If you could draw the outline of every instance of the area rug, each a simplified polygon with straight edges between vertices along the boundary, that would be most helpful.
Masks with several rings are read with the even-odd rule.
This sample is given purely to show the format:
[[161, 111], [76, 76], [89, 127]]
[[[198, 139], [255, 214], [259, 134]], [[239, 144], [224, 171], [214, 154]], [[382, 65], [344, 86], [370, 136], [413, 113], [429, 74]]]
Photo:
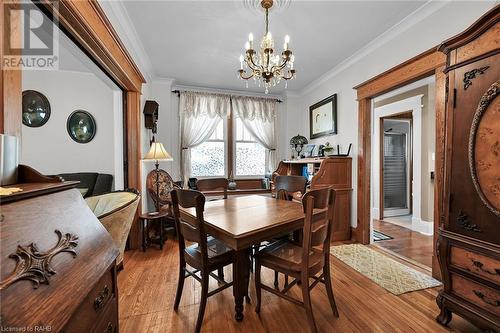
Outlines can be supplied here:
[[359, 244], [350, 244], [346, 245], [332, 246], [330, 250], [331, 254], [368, 278], [393, 294], [400, 295], [408, 292], [440, 286], [441, 282], [429, 276], [403, 264], [367, 246]]
[[374, 241], [379, 241], [390, 240], [394, 238], [381, 232], [376, 230], [373, 230], [373, 237]]

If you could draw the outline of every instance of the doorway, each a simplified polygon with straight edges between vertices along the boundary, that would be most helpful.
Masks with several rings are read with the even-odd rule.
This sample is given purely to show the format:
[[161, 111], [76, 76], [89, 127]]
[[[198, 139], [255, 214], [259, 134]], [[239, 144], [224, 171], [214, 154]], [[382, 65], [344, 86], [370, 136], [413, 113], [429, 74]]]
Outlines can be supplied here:
[[433, 197], [434, 186], [433, 182], [435, 141], [434, 80], [430, 78], [419, 81], [408, 87], [404, 87], [374, 99], [372, 111], [373, 116], [372, 169], [372, 221], [371, 240], [375, 245], [396, 255], [427, 268], [432, 267], [433, 245]]
[[[381, 135], [380, 146], [381, 158], [380, 215], [380, 219], [404, 217], [411, 216], [412, 197], [411, 193], [412, 181], [412, 150], [413, 146], [411, 121], [412, 117], [412, 113], [408, 112], [397, 116], [381, 118]], [[402, 218], [401, 221], [406, 221], [406, 218]]]

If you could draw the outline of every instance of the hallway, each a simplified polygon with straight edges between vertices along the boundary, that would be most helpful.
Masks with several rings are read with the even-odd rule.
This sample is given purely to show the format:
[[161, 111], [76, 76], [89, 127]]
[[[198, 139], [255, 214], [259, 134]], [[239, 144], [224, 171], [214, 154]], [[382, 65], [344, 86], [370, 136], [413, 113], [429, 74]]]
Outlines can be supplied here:
[[374, 242], [375, 245], [393, 252], [428, 267], [432, 267], [433, 236], [427, 236], [404, 227], [395, 224], [374, 219], [373, 224], [373, 229], [393, 238], [389, 240], [383, 240]]

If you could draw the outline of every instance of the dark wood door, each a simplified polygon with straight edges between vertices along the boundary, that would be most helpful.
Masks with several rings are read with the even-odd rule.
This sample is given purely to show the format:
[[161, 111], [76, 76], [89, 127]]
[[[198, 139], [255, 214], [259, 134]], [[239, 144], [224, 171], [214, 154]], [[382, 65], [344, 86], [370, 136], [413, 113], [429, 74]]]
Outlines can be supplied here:
[[450, 94], [448, 98], [449, 116], [447, 129], [448, 133], [448, 175], [449, 193], [448, 202], [449, 208], [448, 227], [451, 231], [494, 243], [500, 243], [500, 217], [499, 213], [500, 207], [500, 98], [498, 97], [500, 73], [500, 54], [492, 56], [458, 68], [449, 74]]

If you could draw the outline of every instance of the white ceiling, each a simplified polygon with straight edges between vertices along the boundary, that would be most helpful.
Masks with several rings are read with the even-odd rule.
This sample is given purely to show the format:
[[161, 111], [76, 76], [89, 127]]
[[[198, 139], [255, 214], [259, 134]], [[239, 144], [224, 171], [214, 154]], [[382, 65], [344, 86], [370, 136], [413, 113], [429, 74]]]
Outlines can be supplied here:
[[[156, 78], [174, 78], [176, 84], [236, 90], [245, 90], [245, 83], [236, 77], [239, 68], [239, 56], [244, 50], [244, 44], [250, 31], [254, 34], [256, 41], [259, 41], [264, 29], [264, 14], [245, 5], [243, 0], [231, 0], [229, 1], [125, 1], [123, 4], [151, 64], [152, 76]], [[291, 38], [290, 47], [296, 57], [297, 78], [289, 83], [288, 90], [299, 91], [362, 48], [368, 43], [401, 21], [425, 3], [424, 1], [321, 1], [292, 0], [289, 5], [279, 10], [270, 12], [270, 28], [280, 53], [285, 34], [289, 34]], [[281, 93], [285, 87], [282, 83], [280, 87], [272, 88], [271, 93]], [[255, 87], [252, 82], [249, 90], [262, 92], [262, 88]]]

